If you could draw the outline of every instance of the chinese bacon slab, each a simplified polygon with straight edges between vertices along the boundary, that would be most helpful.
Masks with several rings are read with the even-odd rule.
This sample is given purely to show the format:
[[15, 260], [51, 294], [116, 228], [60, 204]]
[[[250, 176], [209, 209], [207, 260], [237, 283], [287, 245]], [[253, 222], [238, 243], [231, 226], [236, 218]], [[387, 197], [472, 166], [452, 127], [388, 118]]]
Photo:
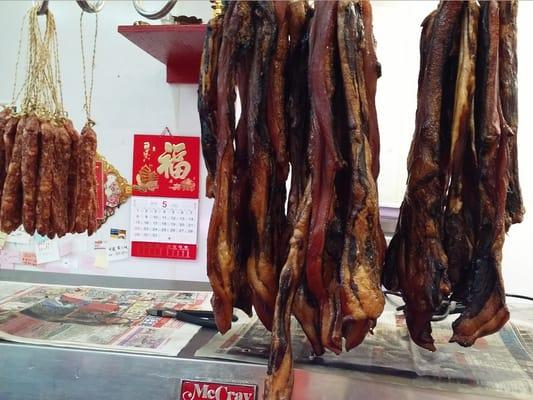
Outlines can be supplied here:
[[[309, 115], [310, 101], [308, 93], [308, 65], [307, 61], [309, 53], [309, 25], [314, 11], [305, 0], [297, 0], [289, 2], [289, 33], [290, 37], [289, 58], [287, 62], [288, 75], [286, 105], [289, 154], [291, 170], [291, 180], [287, 212], [288, 230], [291, 234], [297, 220], [296, 216], [306, 188], [306, 183], [309, 179], [309, 167], [307, 157], [307, 152], [309, 136]], [[311, 293], [306, 280], [305, 274], [302, 274], [292, 302], [292, 312], [302, 327], [316, 354], [321, 355], [324, 351], [320, 335], [320, 313], [317, 301]]]
[[517, 73], [517, 33], [516, 20], [518, 8], [518, 0], [511, 0], [499, 3], [500, 28], [499, 63], [499, 75], [500, 97], [502, 108], [503, 117], [510, 129], [508, 140], [509, 154], [509, 186], [507, 191], [506, 208], [507, 215], [506, 220], [507, 228], [511, 225], [522, 221], [525, 212], [522, 197], [519, 179], [517, 146], [518, 116], [518, 96]]
[[286, 79], [285, 79], [289, 47], [289, 40], [288, 31], [289, 27], [288, 12], [288, 1], [284, 0], [272, 1], [275, 17], [276, 37], [268, 71], [265, 105], [267, 127], [270, 140], [270, 145], [275, 161], [273, 171], [274, 187], [271, 193], [269, 201], [272, 212], [271, 236], [272, 235], [272, 244], [279, 243], [273, 247], [273, 261], [276, 266], [276, 276], [278, 276], [287, 255], [287, 223], [285, 206], [287, 193], [286, 184], [289, 171], [289, 154], [287, 146], [287, 123], [285, 114], [286, 108]]
[[[237, 237], [234, 243], [237, 263], [237, 291], [234, 305], [249, 315], [252, 315], [252, 292], [247, 279], [247, 265], [251, 244], [249, 239], [250, 235], [249, 201], [250, 197], [250, 177], [248, 173], [249, 161], [248, 112], [241, 112], [235, 134], [235, 143], [234, 174], [232, 194], [233, 215], [237, 224]], [[245, 28], [250, 37], [236, 66], [236, 79], [238, 92], [242, 110], [247, 110], [248, 104], [251, 57], [251, 36], [253, 29], [252, 25]], [[251, 17], [248, 21], [252, 21]]]
[[[251, 312], [252, 306], [264, 326], [273, 331], [264, 399], [290, 399], [293, 381], [290, 329], [292, 315], [297, 319], [317, 355], [328, 349], [336, 353], [358, 346], [374, 328], [385, 304], [380, 284], [401, 292], [406, 304], [406, 320], [412, 341], [429, 350], [435, 350], [430, 320], [450, 299], [462, 302], [467, 307], [453, 326], [453, 341], [468, 347], [478, 338], [500, 329], [508, 317], [501, 274], [501, 253], [506, 229], [523, 218], [523, 210], [516, 160], [517, 103], [516, 68], [516, 2], [444, 1], [423, 21], [420, 48], [416, 125], [408, 159], [409, 177], [397, 228], [388, 249], [380, 226], [377, 183], [380, 145], [375, 96], [381, 68], [376, 56], [370, 2], [363, 0], [318, 1], [312, 5], [305, 0], [226, 2], [223, 14], [209, 23], [202, 61], [198, 108], [202, 125], [202, 144], [208, 172], [207, 195], [215, 198], [208, 236], [208, 272], [213, 291], [213, 307], [220, 332], [230, 329], [233, 306]], [[235, 117], [237, 92], [241, 106], [240, 117]], [[288, 200], [285, 186], [290, 172], [291, 179]]]
[[463, 300], [464, 294], [465, 274], [469, 267], [474, 245], [474, 233], [472, 228], [473, 186], [471, 171], [475, 169], [474, 138], [475, 130], [473, 117], [474, 95], [476, 80], [477, 30], [478, 32], [479, 6], [471, 0], [463, 14], [460, 34], [459, 55], [453, 112], [453, 117], [450, 129], [451, 134], [450, 143], [448, 174], [450, 178], [450, 183], [445, 216], [445, 236], [444, 243], [448, 259], [448, 273], [452, 287], [454, 300]]
[[334, 91], [334, 44], [336, 30], [337, 2], [333, 1], [315, 3], [315, 13], [311, 23], [309, 38], [309, 58], [308, 62], [309, 86], [309, 94], [311, 101], [311, 110], [309, 148], [309, 162], [312, 180], [312, 207], [306, 267], [306, 277], [310, 290], [320, 303], [327, 300], [327, 289], [323, 274], [323, 260], [326, 241], [326, 232], [333, 218], [335, 193], [334, 188], [335, 173], [342, 168], [342, 160], [334, 134], [332, 102]]
[[308, 64], [301, 60], [307, 60], [308, 54], [309, 23], [313, 12], [306, 0], [290, 1], [288, 12], [290, 43], [287, 65], [287, 89], [286, 102], [287, 128], [288, 133], [287, 140], [291, 172], [291, 179], [288, 203], [287, 217], [289, 226], [294, 226], [298, 206], [305, 189], [306, 178], [308, 174], [308, 165], [306, 157], [307, 144], [308, 140], [309, 106], [307, 68]]
[[276, 235], [280, 227], [276, 225], [278, 216], [276, 205], [276, 160], [267, 123], [267, 114], [265, 108], [265, 99], [267, 95], [269, 66], [273, 56], [277, 32], [277, 22], [273, 2], [268, 1], [255, 3], [255, 40], [251, 64], [250, 75], [247, 116], [248, 120], [249, 168], [253, 173], [250, 177], [250, 220], [251, 246], [247, 264], [248, 281], [252, 291], [253, 305], [258, 316], [267, 329], [271, 330], [274, 311], [280, 266], [276, 264], [276, 255], [283, 244], [276, 241]]
[[227, 8], [224, 17], [224, 29], [221, 41], [218, 60], [218, 71], [216, 77], [216, 102], [217, 106], [216, 115], [216, 169], [214, 188], [214, 202], [208, 234], [208, 275], [213, 288], [212, 304], [218, 329], [224, 333], [231, 327], [232, 312], [242, 281], [242, 270], [238, 268], [235, 244], [238, 226], [233, 214], [232, 199], [234, 172], [235, 105], [236, 65], [242, 47], [250, 46], [251, 14], [250, 5], [246, 2], [232, 2]]
[[294, 378], [292, 368], [293, 364], [291, 342], [291, 311], [295, 295], [301, 283], [301, 277], [303, 273], [308, 233], [311, 204], [310, 188], [310, 182], [306, 188], [296, 216], [296, 222], [289, 245], [289, 250], [286, 262], [280, 275], [279, 292], [277, 298], [272, 333], [272, 341], [269, 364], [268, 376], [265, 386], [265, 399], [290, 399]]
[[447, 274], [448, 259], [443, 246], [443, 219], [444, 213], [443, 200], [447, 189], [440, 163], [442, 155], [441, 108], [447, 58], [451, 51], [453, 43], [450, 39], [459, 28], [463, 6], [463, 2], [441, 2], [434, 18], [425, 51], [425, 69], [421, 71], [416, 126], [408, 161], [409, 176], [405, 198], [402, 204], [397, 228], [389, 247], [385, 264], [384, 281], [386, 287], [391, 290], [400, 290], [406, 303], [405, 313], [410, 335], [414, 342], [429, 350], [435, 350], [430, 323], [433, 314], [444, 298], [450, 294], [451, 289]]
[[418, 97], [417, 126], [409, 157], [409, 175], [407, 192], [402, 206], [398, 227], [387, 252], [383, 282], [387, 288], [401, 291], [406, 303], [406, 318], [412, 339], [422, 347], [435, 351], [430, 323], [434, 313], [450, 299], [463, 303], [465, 307], [460, 316], [452, 325], [453, 335], [450, 341], [465, 346], [472, 346], [478, 338], [499, 331], [509, 318], [501, 270], [502, 251], [506, 232], [512, 223], [521, 222], [524, 212], [519, 185], [516, 146], [517, 117], [516, 48], [516, 22], [517, 2], [488, 1], [479, 3], [472, 0], [460, 2], [441, 2], [438, 9], [424, 21], [421, 42], [421, 60]]
[[[339, 54], [346, 108], [349, 149], [347, 163], [350, 175], [345, 234], [342, 258], [340, 268], [340, 294], [342, 313], [343, 336], [347, 339], [345, 345], [348, 350], [356, 346], [362, 341], [368, 330], [372, 328], [384, 307], [384, 298], [380, 286], [381, 271], [386, 245], [379, 218], [377, 188], [374, 176], [377, 172], [373, 159], [379, 149], [373, 149], [370, 140], [376, 135], [377, 125], [374, 102], [375, 88], [375, 74], [370, 79], [372, 93], [368, 93], [367, 76], [364, 60], [369, 47], [373, 47], [373, 42], [366, 41], [371, 37], [364, 28], [364, 17], [365, 3], [348, 0], [341, 0], [339, 4], [338, 21], [338, 34]], [[379, 140], [375, 139], [374, 146], [379, 146]]]
[[468, 283], [465, 302], [466, 308], [453, 324], [454, 335], [450, 340], [464, 346], [470, 346], [478, 338], [498, 331], [509, 320], [509, 312], [506, 305], [501, 269], [502, 250], [505, 237], [506, 199], [509, 182], [509, 154], [508, 141], [510, 130], [503, 116], [500, 98], [499, 81], [499, 38], [500, 34], [499, 3], [495, 1], [488, 1], [481, 4], [477, 92], [475, 104], [476, 110], [476, 153], [478, 169], [476, 201], [474, 214], [476, 240], [470, 268], [468, 272]]
[[[361, 49], [360, 57], [362, 58], [363, 64], [364, 81], [366, 88], [366, 104], [367, 102], [366, 112], [363, 116], [364, 122], [366, 129], [365, 133], [368, 139], [372, 157], [372, 174], [375, 181], [378, 178], [380, 166], [379, 158], [380, 148], [380, 141], [377, 114], [375, 103], [375, 99], [377, 87], [377, 81], [381, 74], [381, 65], [377, 59], [375, 48], [375, 39], [373, 34], [372, 17], [372, 8], [369, 0], [365, 0], [358, 3], [362, 17], [362, 23], [363, 33], [360, 41]], [[357, 25], [360, 29], [361, 24]]]
[[222, 30], [223, 18], [219, 16], [210, 20], [207, 25], [206, 36], [201, 60], [200, 79], [198, 91], [198, 108], [200, 117], [202, 150], [208, 173], [206, 181], [206, 193], [207, 197], [214, 197], [214, 182], [216, 171], [217, 145], [216, 134], [217, 130], [216, 125], [216, 100], [217, 102], [216, 88], [218, 65], [218, 56], [222, 35]]
[[[371, 28], [371, 11], [368, 3], [348, 0], [330, 4], [316, 3], [309, 36], [310, 47], [307, 66], [308, 94], [311, 100], [308, 134], [297, 130], [307, 106], [301, 114], [295, 114], [296, 94], [303, 93], [298, 83], [305, 80], [300, 76], [289, 75], [288, 91], [289, 139], [291, 166], [300, 160], [296, 149], [306, 149], [309, 161], [293, 168], [300, 173], [291, 180], [291, 194], [289, 198], [289, 226], [293, 227], [288, 258], [282, 271], [276, 304], [268, 376], [265, 389], [265, 399], [289, 399], [293, 380], [290, 347], [290, 308], [306, 334], [316, 354], [322, 354], [326, 348], [340, 354], [344, 346], [348, 350], [358, 345], [375, 325], [384, 305], [384, 299], [380, 287], [381, 266], [385, 251], [385, 240], [380, 226], [375, 177], [379, 171], [372, 158], [379, 152], [379, 140], [370, 146], [371, 135], [379, 135], [375, 109], [375, 81], [378, 75], [377, 60], [367, 54], [374, 54], [374, 41]], [[320, 251], [316, 249], [318, 264], [309, 263], [313, 234], [313, 212], [317, 213], [327, 203], [326, 222], [314, 226], [323, 241], [323, 247]], [[290, 20], [290, 41], [306, 39], [298, 31], [296, 21], [302, 21], [303, 10], [296, 2], [291, 5], [301, 16]], [[306, 206], [309, 194], [311, 198], [307, 237], [300, 240], [303, 231], [298, 217]], [[299, 43], [291, 43], [289, 67], [298, 63], [292, 56]], [[301, 182], [310, 182], [310, 186], [302, 197]], [[309, 283], [309, 273], [314, 273], [315, 285]], [[328, 153], [327, 140], [333, 153]], [[314, 200], [313, 193], [321, 196]], [[305, 250], [300, 247], [306, 240]]]

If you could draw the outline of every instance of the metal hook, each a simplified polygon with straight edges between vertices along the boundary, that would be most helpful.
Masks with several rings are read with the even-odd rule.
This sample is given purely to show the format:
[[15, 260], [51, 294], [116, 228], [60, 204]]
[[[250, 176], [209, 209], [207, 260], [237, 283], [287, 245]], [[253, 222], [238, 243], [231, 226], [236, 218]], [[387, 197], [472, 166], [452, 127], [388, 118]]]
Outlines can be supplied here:
[[161, 10], [151, 13], [145, 10], [143, 6], [144, 0], [133, 0], [134, 7], [139, 14], [146, 18], [154, 20], [162, 18], [166, 16], [170, 12], [177, 2], [177, 0], [168, 0], [165, 6]]
[[[40, 2], [40, 6], [37, 12], [37, 15], [46, 15], [48, 11], [48, 6], [49, 0], [41, 0]], [[34, 4], [39, 4], [39, 2], [35, 2], [34, 0]]]
[[91, 13], [97, 13], [101, 11], [105, 4], [105, 0], [97, 0], [93, 2], [90, 2], [86, 0], [76, 0], [76, 1], [80, 7], [84, 12]]
[[165, 126], [164, 130], [162, 131], [161, 136], [166, 136], [164, 135], [173, 136], [169, 128], [167, 127], [169, 126]]

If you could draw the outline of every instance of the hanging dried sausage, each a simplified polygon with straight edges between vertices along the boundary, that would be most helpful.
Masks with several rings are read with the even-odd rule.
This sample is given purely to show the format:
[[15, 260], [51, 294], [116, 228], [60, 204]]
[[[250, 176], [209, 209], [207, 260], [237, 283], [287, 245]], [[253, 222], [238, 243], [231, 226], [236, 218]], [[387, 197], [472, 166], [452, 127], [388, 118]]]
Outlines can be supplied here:
[[25, 126], [23, 131], [22, 144], [22, 150], [21, 169], [23, 194], [22, 217], [23, 226], [27, 233], [32, 234], [35, 232], [36, 217], [37, 189], [37, 181], [38, 163], [40, 147], [40, 122], [36, 115], [32, 115], [27, 117]]
[[16, 133], [13, 148], [5, 181], [3, 190], [2, 201], [0, 208], [0, 225], [3, 232], [10, 233], [17, 229], [20, 225], [22, 221], [22, 210], [21, 206], [22, 200], [22, 186], [21, 165], [23, 156], [22, 151], [23, 134], [26, 122], [26, 117], [22, 117], [18, 122], [16, 129]]

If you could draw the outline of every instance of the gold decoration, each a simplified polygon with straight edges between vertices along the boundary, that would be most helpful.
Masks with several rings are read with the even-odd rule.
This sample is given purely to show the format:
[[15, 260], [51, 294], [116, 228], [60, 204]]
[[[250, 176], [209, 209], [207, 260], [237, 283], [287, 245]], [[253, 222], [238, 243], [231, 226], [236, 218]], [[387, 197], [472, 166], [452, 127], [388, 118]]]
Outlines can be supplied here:
[[144, 165], [139, 171], [136, 175], [136, 183], [133, 187], [137, 190], [145, 192], [158, 190], [158, 180], [157, 175], [148, 165]]
[[186, 191], [193, 192], [196, 188], [196, 183], [192, 180], [189, 178], [187, 178], [180, 183], [176, 183], [171, 186], [170, 187], [171, 190], [178, 191]]
[[164, 151], [158, 158], [159, 165], [157, 168], [157, 173], [165, 176], [166, 179], [172, 178], [181, 180], [186, 179], [191, 170], [191, 164], [184, 159], [187, 153], [185, 143], [172, 144], [171, 142], [165, 142]]
[[105, 200], [105, 212], [104, 219], [98, 221], [100, 227], [107, 221], [107, 219], [115, 213], [116, 209], [126, 202], [132, 195], [132, 186], [128, 182], [118, 171], [115, 167], [111, 164], [101, 155], [97, 153], [97, 159], [102, 162], [105, 180], [104, 184]]
[[211, 9], [212, 7], [212, 16], [215, 17], [216, 17], [222, 14], [223, 10], [223, 5], [222, 0], [210, 0], [210, 1], [212, 4]]

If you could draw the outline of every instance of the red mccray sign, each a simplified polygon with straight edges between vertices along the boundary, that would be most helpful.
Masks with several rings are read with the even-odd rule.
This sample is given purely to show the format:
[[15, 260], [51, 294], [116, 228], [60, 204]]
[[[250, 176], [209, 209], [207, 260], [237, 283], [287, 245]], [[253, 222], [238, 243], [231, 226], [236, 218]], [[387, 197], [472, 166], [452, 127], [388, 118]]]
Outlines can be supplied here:
[[181, 385], [180, 400], [257, 400], [257, 386], [255, 385], [227, 383], [219, 383], [204, 381], [182, 380]]

